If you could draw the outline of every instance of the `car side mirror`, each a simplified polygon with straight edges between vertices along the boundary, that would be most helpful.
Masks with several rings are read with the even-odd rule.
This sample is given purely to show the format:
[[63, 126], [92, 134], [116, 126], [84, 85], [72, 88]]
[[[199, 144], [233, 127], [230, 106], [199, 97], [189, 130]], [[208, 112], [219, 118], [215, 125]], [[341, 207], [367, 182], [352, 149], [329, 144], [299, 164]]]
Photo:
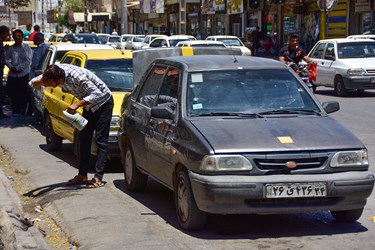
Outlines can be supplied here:
[[335, 57], [331, 55], [325, 55], [324, 57], [325, 59], [334, 61], [335, 59]]
[[324, 109], [327, 113], [332, 113], [338, 111], [340, 108], [340, 106], [338, 102], [336, 101], [325, 101], [327, 102], [323, 102], [322, 105]]
[[151, 110], [151, 116], [156, 118], [165, 119], [173, 120], [175, 115], [174, 116], [174, 111], [170, 108], [166, 106], [153, 106]]

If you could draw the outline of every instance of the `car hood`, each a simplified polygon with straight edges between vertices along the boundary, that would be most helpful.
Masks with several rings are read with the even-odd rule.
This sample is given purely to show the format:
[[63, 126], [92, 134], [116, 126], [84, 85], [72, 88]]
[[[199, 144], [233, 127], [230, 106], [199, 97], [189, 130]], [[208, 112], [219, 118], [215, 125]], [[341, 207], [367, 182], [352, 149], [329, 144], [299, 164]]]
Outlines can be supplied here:
[[352, 133], [330, 117], [304, 116], [299, 117], [257, 118], [258, 119], [244, 118], [212, 119], [199, 119], [191, 121], [195, 127], [206, 139], [216, 153], [265, 152], [289, 151], [330, 150], [335, 149], [364, 148], [363, 144]]
[[343, 59], [339, 60], [349, 68], [374, 68], [375, 62], [375, 57], [368, 57], [366, 58], [357, 58]]

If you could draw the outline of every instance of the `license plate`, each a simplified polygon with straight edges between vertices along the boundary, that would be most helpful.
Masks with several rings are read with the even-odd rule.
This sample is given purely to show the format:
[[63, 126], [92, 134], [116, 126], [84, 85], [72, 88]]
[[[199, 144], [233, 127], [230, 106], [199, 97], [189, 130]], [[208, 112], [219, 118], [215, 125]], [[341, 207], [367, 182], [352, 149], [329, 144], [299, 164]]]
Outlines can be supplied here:
[[286, 184], [266, 184], [266, 198], [285, 198], [306, 197], [325, 197], [327, 194], [327, 190], [326, 183], [288, 183]]

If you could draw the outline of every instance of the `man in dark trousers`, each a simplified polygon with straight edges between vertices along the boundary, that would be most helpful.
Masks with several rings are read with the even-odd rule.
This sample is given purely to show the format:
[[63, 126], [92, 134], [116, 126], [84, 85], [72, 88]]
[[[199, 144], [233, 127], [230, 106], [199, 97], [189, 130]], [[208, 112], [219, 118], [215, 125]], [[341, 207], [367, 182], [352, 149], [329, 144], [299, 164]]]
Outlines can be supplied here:
[[9, 118], [8, 116], [4, 114], [3, 109], [4, 94], [3, 87], [3, 78], [5, 62], [5, 50], [3, 42], [8, 40], [9, 38], [9, 29], [8, 27], [3, 25], [4, 26], [0, 26], [0, 75], [1, 73], [0, 82], [0, 120], [4, 118]]
[[257, 26], [255, 30], [252, 32], [253, 46], [253, 52], [254, 56], [259, 56], [259, 52], [260, 44], [261, 35], [260, 28]]
[[[79, 162], [79, 170], [78, 175], [68, 181], [66, 185], [79, 185], [86, 184], [86, 188], [96, 188], [104, 185], [103, 178], [105, 165], [107, 158], [109, 132], [112, 116], [112, 112], [114, 104], [111, 92], [104, 82], [89, 70], [68, 64], [50, 65], [42, 75], [33, 78], [29, 83], [32, 87], [41, 87], [39, 86], [54, 87], [59, 86], [65, 91], [75, 96], [79, 101], [68, 106], [68, 113], [74, 114], [79, 107], [84, 107], [83, 116], [88, 120], [88, 124], [83, 130], [79, 132], [79, 143], [80, 147]], [[87, 176], [90, 156], [91, 144], [94, 131], [96, 140], [98, 146], [97, 161], [95, 167], [96, 172], [94, 177], [89, 183]]]

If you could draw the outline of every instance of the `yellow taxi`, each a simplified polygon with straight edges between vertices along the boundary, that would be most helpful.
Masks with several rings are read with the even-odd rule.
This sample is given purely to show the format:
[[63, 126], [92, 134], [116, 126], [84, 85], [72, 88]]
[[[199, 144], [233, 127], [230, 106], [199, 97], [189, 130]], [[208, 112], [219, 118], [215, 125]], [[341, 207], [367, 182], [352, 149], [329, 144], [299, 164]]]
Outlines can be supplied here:
[[62, 42], [63, 38], [66, 34], [67, 33], [55, 33], [49, 38], [49, 42]]
[[[108, 157], [120, 157], [117, 135], [119, 128], [120, 119], [119, 115], [123, 98], [131, 92], [134, 86], [133, 77], [132, 52], [130, 51], [95, 49], [97, 50], [74, 51], [70, 51], [65, 54], [60, 63], [71, 64], [89, 69], [105, 82], [111, 91], [114, 99], [114, 106], [110, 132]], [[63, 138], [75, 144], [75, 152], [78, 153], [78, 132], [69, 122], [61, 111], [68, 109], [66, 108], [79, 99], [70, 94], [62, 91], [60, 87], [51, 88], [47, 86], [43, 92], [44, 117], [45, 131], [47, 147], [50, 151], [55, 151], [61, 149]], [[96, 156], [96, 143], [93, 139], [92, 150], [92, 156]], [[82, 113], [82, 109], [78, 109], [78, 113]]]

